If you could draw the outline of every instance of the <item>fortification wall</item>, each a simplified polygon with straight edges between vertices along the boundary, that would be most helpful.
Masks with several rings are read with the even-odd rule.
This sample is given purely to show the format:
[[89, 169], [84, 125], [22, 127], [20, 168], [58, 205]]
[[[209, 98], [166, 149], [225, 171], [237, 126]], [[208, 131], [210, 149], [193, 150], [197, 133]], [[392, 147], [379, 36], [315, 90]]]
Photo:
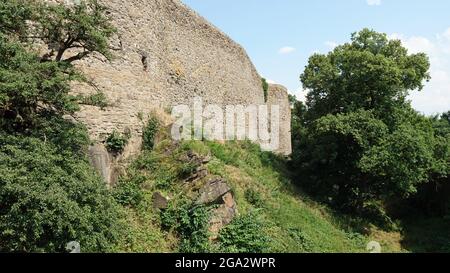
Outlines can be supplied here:
[[278, 150], [274, 151], [277, 153], [288, 156], [292, 154], [291, 131], [291, 108], [288, 95], [288, 90], [284, 86], [276, 84], [270, 84], [269, 86], [267, 103], [269, 106], [274, 105], [278, 105], [280, 114], [280, 124], [279, 137], [280, 141]]
[[[167, 109], [175, 105], [192, 103], [194, 97], [203, 97], [204, 104], [233, 105], [264, 105], [264, 94], [261, 84], [261, 78], [243, 48], [196, 13], [177, 0], [99, 0], [109, 8], [109, 15], [119, 34], [112, 41], [113, 47], [121, 50], [114, 51], [115, 58], [110, 63], [98, 56], [91, 57], [76, 64], [95, 84], [106, 96], [110, 105], [103, 110], [98, 107], [84, 105], [75, 118], [86, 124], [92, 139], [96, 142], [101, 142], [114, 130], [131, 132], [132, 140], [126, 153], [131, 154], [138, 149], [143, 126], [142, 118], [156, 108]], [[284, 113], [282, 128], [280, 135], [282, 146], [280, 153], [289, 155], [290, 151], [290, 110], [285, 89], [277, 87], [270, 90], [269, 103], [276, 102], [282, 105]], [[87, 85], [74, 85], [73, 92], [86, 95], [95, 93], [96, 89]], [[73, 3], [75, 0], [44, 0], [42, 1]], [[148, 68], [144, 69], [142, 60], [145, 55]]]

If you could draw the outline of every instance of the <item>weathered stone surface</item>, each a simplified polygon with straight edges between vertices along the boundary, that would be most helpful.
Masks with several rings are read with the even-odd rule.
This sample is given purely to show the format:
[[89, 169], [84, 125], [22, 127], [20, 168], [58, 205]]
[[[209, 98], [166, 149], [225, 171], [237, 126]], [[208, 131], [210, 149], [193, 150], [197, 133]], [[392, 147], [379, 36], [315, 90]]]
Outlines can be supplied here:
[[211, 219], [209, 224], [210, 224], [209, 230], [211, 234], [210, 240], [214, 240], [218, 238], [217, 237], [221, 229], [232, 221], [237, 214], [237, 208], [236, 203], [232, 194], [229, 192], [222, 197], [223, 204], [213, 211]]
[[292, 154], [291, 132], [291, 110], [288, 95], [287, 89], [283, 86], [275, 84], [270, 84], [269, 87], [268, 98], [267, 103], [269, 106], [269, 110], [272, 105], [278, 105], [279, 107], [280, 120], [279, 141], [279, 148], [275, 152], [283, 155], [288, 156]]
[[187, 177], [184, 181], [186, 183], [193, 183], [198, 181], [208, 176], [209, 174], [208, 170], [206, 166], [203, 165], [207, 164], [210, 160], [210, 156], [205, 156], [199, 155], [196, 153], [192, 151], [188, 151], [187, 153], [180, 157], [180, 160], [186, 163], [192, 164], [192, 165], [195, 169], [195, 171]]
[[191, 150], [192, 151], [189, 151], [184, 155], [180, 158], [180, 160], [193, 164], [197, 166], [204, 164], [205, 158], [206, 157], [197, 154]]
[[197, 204], [202, 204], [206, 205], [213, 204], [217, 204], [220, 206], [213, 210], [209, 224], [209, 230], [211, 234], [210, 240], [216, 240], [221, 229], [232, 221], [237, 214], [237, 205], [235, 201], [234, 197], [229, 186], [224, 179], [220, 178], [210, 180], [200, 191], [200, 194], [197, 200]]
[[206, 164], [210, 162], [211, 162], [212, 159], [210, 155], [207, 156], [202, 159], [202, 164]]
[[152, 197], [153, 207], [153, 208], [158, 209], [166, 209], [168, 206], [168, 202], [167, 198], [163, 196], [160, 192], [155, 192]]
[[199, 167], [191, 176], [186, 179], [185, 180], [186, 183], [193, 183], [198, 181], [208, 176], [209, 174], [209, 172], [206, 167]]
[[104, 179], [107, 184], [107, 185], [111, 185], [111, 178], [112, 170], [111, 166], [112, 162], [112, 159], [106, 148], [101, 144], [95, 144], [89, 148], [89, 156], [91, 164], [99, 173]]
[[62, 117], [65, 121], [70, 122], [70, 123], [75, 125], [79, 123], [78, 122], [73, 116], [69, 115], [63, 115], [63, 117]]
[[[77, 62], [76, 66], [84, 72], [106, 96], [111, 105], [103, 110], [94, 106], [83, 105], [75, 118], [86, 124], [93, 141], [102, 142], [114, 129], [124, 133], [125, 128], [129, 128], [133, 138], [140, 139], [144, 123], [139, 117], [145, 117], [156, 109], [167, 109], [176, 105], [192, 105], [194, 97], [202, 97], [204, 104], [215, 104], [224, 107], [228, 105], [264, 105], [264, 93], [261, 86], [261, 78], [243, 48], [218, 29], [210, 24], [206, 20], [177, 0], [99, 0], [110, 9], [110, 16], [114, 25], [118, 30], [118, 34], [110, 43], [121, 50], [114, 51], [116, 58], [110, 63], [96, 56]], [[276, 102], [282, 106], [284, 115], [280, 136], [281, 147], [280, 152], [284, 154], [290, 154], [290, 120], [288, 116], [290, 109], [286, 92], [271, 94], [274, 88], [269, 89], [269, 103]], [[91, 94], [98, 91], [90, 85], [74, 84], [73, 92], [79, 94]], [[139, 151], [138, 145], [130, 145], [128, 154], [133, 155]], [[40, 0], [51, 2], [71, 3], [71, 0]]]
[[224, 179], [220, 178], [216, 178], [207, 182], [205, 186], [200, 190], [200, 193], [198, 198], [196, 202], [198, 204], [206, 204], [223, 203], [223, 199], [222, 198], [223, 196], [231, 191], [231, 189]]
[[233, 195], [230, 192], [226, 194], [222, 197], [225, 207], [235, 209], [236, 205]]

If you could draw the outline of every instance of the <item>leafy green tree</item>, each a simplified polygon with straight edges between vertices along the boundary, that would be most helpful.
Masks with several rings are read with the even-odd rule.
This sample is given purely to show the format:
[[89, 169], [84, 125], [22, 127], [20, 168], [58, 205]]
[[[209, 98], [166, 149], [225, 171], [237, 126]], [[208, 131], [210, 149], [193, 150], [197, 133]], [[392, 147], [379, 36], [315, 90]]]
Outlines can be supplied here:
[[441, 119], [448, 122], [450, 125], [450, 111], [445, 112], [447, 113], [442, 114]]
[[337, 47], [331, 52], [326, 55], [320, 54], [313, 54], [301, 78], [304, 88], [310, 91], [307, 97], [308, 114], [310, 121], [328, 114], [348, 113], [359, 109], [370, 110], [376, 110], [375, 114], [382, 119], [394, 108], [405, 103], [405, 99], [409, 90], [422, 89], [424, 80], [430, 79], [428, 71], [430, 66], [428, 58], [424, 53], [408, 54], [407, 49], [403, 47], [399, 40], [389, 40], [386, 34], [378, 33], [369, 29], [365, 29], [352, 35], [351, 42]]
[[315, 54], [310, 58], [309, 63], [301, 77], [305, 89], [309, 90], [306, 106], [293, 107], [293, 133], [297, 140], [294, 144], [293, 166], [299, 173], [299, 179], [306, 189], [317, 194], [321, 199], [345, 211], [373, 216], [374, 221], [390, 222], [389, 215], [384, 211], [389, 200], [404, 200], [418, 195], [427, 182], [448, 180], [448, 139], [447, 122], [443, 122], [445, 115], [437, 122], [414, 111], [406, 98], [410, 90], [422, 89], [424, 81], [429, 79], [429, 61], [425, 54], [409, 54], [399, 40], [389, 40], [386, 35], [365, 29], [352, 35], [351, 42], [338, 47], [327, 55]]
[[18, 42], [10, 41], [8, 37], [0, 34], [0, 58], [2, 61], [0, 64], [0, 124], [2, 128], [11, 130], [22, 130], [36, 126], [40, 115], [72, 113], [78, 108], [74, 97], [69, 95], [70, 87], [69, 82], [73, 80], [81, 79], [81, 76], [69, 64], [53, 62], [41, 62], [38, 56], [26, 50], [25, 47]]
[[6, 34], [14, 34], [18, 36], [25, 36], [28, 31], [27, 20], [31, 19], [32, 13], [32, 7], [28, 4], [29, 0], [2, 0], [0, 3], [0, 33]]
[[155, 116], [151, 116], [145, 127], [143, 131], [143, 146], [144, 150], [148, 150], [149, 151], [153, 150], [155, 143], [155, 139], [160, 128], [160, 121]]
[[[100, 54], [108, 58], [112, 57], [108, 42], [115, 31], [105, 14], [106, 10], [96, 0], [82, 1], [76, 5], [68, 6], [42, 3], [33, 1], [7, 0], [0, 4], [0, 14], [4, 15], [0, 22], [0, 57], [2, 61], [0, 65], [0, 113], [1, 127], [11, 130], [25, 130], [34, 126], [42, 115], [72, 113], [77, 110], [77, 99], [69, 94], [71, 81], [81, 81], [85, 78], [73, 68], [71, 63], [84, 58], [94, 53]], [[34, 52], [27, 50], [29, 46], [33, 47], [38, 40], [45, 43], [50, 51], [43, 56], [39, 56]]]
[[[63, 115], [72, 113], [78, 109], [76, 98], [69, 94], [71, 81], [85, 79], [71, 63], [96, 52], [109, 57], [107, 42], [112, 32], [104, 30], [109, 24], [102, 8], [96, 1], [82, 2], [77, 6], [52, 5], [34, 1], [5, 0], [0, 3], [0, 185], [0, 252], [62, 252], [69, 241], [79, 241], [83, 252], [108, 251], [119, 235], [119, 209], [106, 186], [86, 160], [86, 152], [89, 140], [86, 130], [83, 126], [66, 121]], [[41, 57], [34, 48], [42, 45], [36, 40], [43, 41], [50, 49], [50, 53]], [[64, 38], [67, 43], [60, 43]]]
[[370, 148], [359, 162], [362, 172], [369, 174], [375, 177], [377, 181], [382, 181], [384, 194], [400, 197], [407, 197], [417, 193], [417, 186], [428, 181], [430, 172], [434, 162], [433, 152], [435, 139], [432, 132], [423, 131], [409, 124], [403, 124], [394, 132], [384, 138], [380, 144]]
[[435, 133], [435, 139], [434, 158], [436, 159], [436, 163], [432, 165], [432, 170], [428, 182], [419, 186], [418, 193], [417, 195], [410, 198], [411, 204], [416, 208], [428, 214], [440, 216], [445, 215], [450, 215], [450, 123], [447, 112], [443, 114], [439, 117], [435, 117], [431, 119]]
[[[50, 51], [43, 58], [50, 59], [57, 61], [64, 61], [69, 63], [80, 60], [94, 53], [98, 53], [109, 59], [112, 57], [109, 44], [109, 40], [116, 31], [111, 24], [109, 19], [106, 15], [107, 9], [96, 0], [87, 0], [70, 6], [42, 4], [36, 6], [35, 20], [37, 24], [35, 32], [35, 37], [39, 38], [47, 44]], [[76, 51], [65, 58], [69, 50], [74, 50]]]
[[[294, 156], [294, 166], [300, 170], [300, 180], [304, 188], [320, 197], [324, 201], [345, 212], [363, 214], [371, 217], [380, 224], [393, 224], [385, 212], [385, 203], [391, 200], [404, 200], [417, 194], [423, 184], [427, 183], [434, 177], [444, 178], [448, 171], [442, 148], [442, 138], [436, 136], [430, 120], [414, 112], [410, 113], [408, 117], [403, 116], [406, 121], [399, 125], [393, 131], [370, 111], [361, 110], [346, 114], [328, 115], [317, 120], [308, 127], [300, 145]], [[407, 116], [408, 111], [402, 113]]]
[[380, 192], [379, 185], [373, 184], [371, 178], [362, 172], [359, 165], [361, 159], [366, 152], [371, 147], [379, 144], [388, 133], [388, 128], [383, 122], [375, 118], [371, 112], [361, 111], [347, 114], [329, 115], [317, 120], [313, 125], [309, 127], [301, 148], [295, 156], [296, 165], [300, 168], [303, 179], [303, 184], [310, 191], [323, 197], [325, 201], [329, 202], [343, 209], [348, 210], [361, 207], [364, 201], [370, 199], [376, 194]]
[[118, 220], [119, 216], [117, 206], [104, 183], [92, 169], [86, 160], [68, 150], [63, 151], [51, 142], [46, 142], [38, 138], [21, 136], [16, 136], [0, 133], [0, 140], [0, 219], [0, 252], [64, 252], [66, 244], [71, 241], [81, 242], [82, 252], [108, 251], [112, 246], [119, 235], [120, 226]]

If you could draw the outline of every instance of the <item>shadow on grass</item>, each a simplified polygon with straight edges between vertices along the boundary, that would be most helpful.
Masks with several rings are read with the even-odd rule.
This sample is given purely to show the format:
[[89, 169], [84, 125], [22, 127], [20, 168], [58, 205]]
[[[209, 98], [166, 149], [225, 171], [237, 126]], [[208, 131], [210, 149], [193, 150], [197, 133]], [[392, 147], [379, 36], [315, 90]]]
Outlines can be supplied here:
[[446, 218], [442, 217], [438, 218], [433, 218], [419, 217], [415, 219], [410, 219], [403, 221], [403, 235], [402, 246], [411, 252], [418, 253], [450, 253], [450, 218]]

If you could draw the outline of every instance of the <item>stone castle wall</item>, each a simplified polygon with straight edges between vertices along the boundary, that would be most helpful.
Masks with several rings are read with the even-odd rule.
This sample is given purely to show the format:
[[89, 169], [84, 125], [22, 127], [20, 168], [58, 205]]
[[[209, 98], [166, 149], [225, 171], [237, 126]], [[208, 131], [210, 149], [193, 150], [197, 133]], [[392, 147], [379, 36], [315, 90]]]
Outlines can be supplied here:
[[288, 91], [284, 86], [276, 84], [270, 84], [269, 86], [267, 103], [269, 106], [274, 105], [278, 105], [280, 112], [280, 125], [279, 140], [280, 138], [279, 148], [276, 152], [280, 154], [288, 156], [292, 153], [291, 132], [291, 108], [288, 95]]
[[[243, 48], [196, 13], [188, 8], [178, 0], [100, 0], [108, 9], [114, 25], [118, 30], [118, 35], [112, 41], [115, 48], [121, 49], [114, 51], [115, 58], [111, 63], [98, 57], [91, 57], [76, 64], [95, 84], [107, 96], [110, 106], [103, 110], [94, 106], [82, 106], [82, 110], [77, 114], [76, 119], [86, 124], [93, 141], [102, 142], [106, 135], [115, 130], [121, 132], [130, 131], [132, 135], [132, 150], [139, 146], [139, 141], [143, 123], [140, 117], [145, 116], [156, 108], [165, 109], [178, 104], [191, 104], [194, 97], [201, 96], [205, 104], [236, 105], [264, 104], [264, 94], [261, 84], [261, 78]], [[277, 86], [270, 88], [269, 103], [278, 102], [282, 108], [281, 148], [279, 152], [286, 155], [291, 153], [290, 124], [290, 110], [286, 89]], [[85, 85], [76, 85], [72, 88], [76, 93], [91, 94], [96, 92], [95, 88]], [[73, 0], [43, 0], [53, 2], [73, 2]], [[142, 60], [145, 56], [148, 68], [144, 69]]]

